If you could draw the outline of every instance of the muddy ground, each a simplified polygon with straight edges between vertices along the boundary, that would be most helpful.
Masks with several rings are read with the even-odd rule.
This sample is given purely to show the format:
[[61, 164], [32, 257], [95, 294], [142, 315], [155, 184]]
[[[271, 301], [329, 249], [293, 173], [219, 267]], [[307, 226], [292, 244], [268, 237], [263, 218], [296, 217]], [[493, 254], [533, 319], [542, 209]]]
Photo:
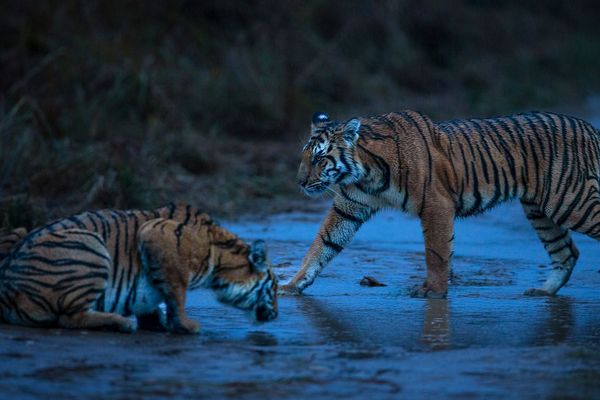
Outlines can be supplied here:
[[[201, 335], [188, 337], [142, 332], [130, 335], [101, 332], [32, 329], [0, 325], [0, 397], [8, 399], [27, 398], [151, 399], [166, 398], [318, 398], [487, 398], [591, 398], [600, 396], [600, 243], [579, 235], [573, 235], [582, 255], [570, 281], [555, 298], [533, 298], [522, 296], [525, 289], [540, 285], [549, 271], [547, 255], [516, 203], [497, 208], [486, 215], [457, 222], [453, 283], [447, 300], [410, 299], [408, 289], [422, 280], [425, 274], [422, 240], [418, 221], [396, 212], [384, 212], [363, 227], [352, 244], [328, 266], [304, 296], [280, 298], [280, 317], [274, 322], [261, 325], [252, 323], [243, 312], [218, 304], [207, 291], [194, 292], [189, 296], [188, 312], [203, 324]], [[224, 223], [246, 239], [267, 239], [272, 260], [283, 280], [293, 275], [310, 243], [328, 206], [322, 203], [313, 212], [287, 213], [260, 219]], [[388, 286], [364, 287], [358, 283], [365, 274], [374, 277]]]

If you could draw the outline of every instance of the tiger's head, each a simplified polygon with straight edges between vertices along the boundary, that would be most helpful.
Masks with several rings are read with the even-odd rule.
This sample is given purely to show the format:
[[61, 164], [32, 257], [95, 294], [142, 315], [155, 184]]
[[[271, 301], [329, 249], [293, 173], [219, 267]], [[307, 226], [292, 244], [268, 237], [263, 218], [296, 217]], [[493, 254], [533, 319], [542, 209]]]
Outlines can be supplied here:
[[278, 315], [277, 292], [277, 279], [267, 259], [266, 248], [264, 241], [260, 240], [248, 245], [232, 233], [215, 224], [208, 233], [211, 238], [211, 249], [210, 262], [213, 266], [211, 287], [216, 293], [218, 300], [244, 310], [251, 312], [257, 321], [264, 322], [275, 319]]
[[297, 180], [303, 191], [310, 196], [318, 195], [329, 189], [333, 185], [345, 185], [358, 182], [364, 173], [364, 168], [356, 156], [355, 148], [359, 137], [360, 121], [356, 117], [345, 122], [331, 121], [328, 115], [322, 112], [318, 112], [313, 115], [311, 126], [311, 135], [303, 150], [301, 163], [297, 175]]

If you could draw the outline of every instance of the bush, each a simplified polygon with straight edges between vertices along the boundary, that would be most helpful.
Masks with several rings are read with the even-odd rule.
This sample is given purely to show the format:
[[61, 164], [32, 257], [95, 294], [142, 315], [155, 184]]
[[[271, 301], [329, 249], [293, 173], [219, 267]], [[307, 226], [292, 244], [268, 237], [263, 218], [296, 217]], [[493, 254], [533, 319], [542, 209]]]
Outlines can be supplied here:
[[[198, 2], [64, 1], [4, 1], [0, 6], [0, 61], [0, 188], [4, 197], [23, 196], [50, 214], [90, 207], [147, 207], [174, 198], [197, 201], [218, 212], [240, 208], [248, 197], [270, 199], [297, 194], [293, 179], [300, 139], [306, 135], [309, 117], [315, 109], [324, 110], [338, 118], [412, 108], [439, 118], [502, 113], [575, 102], [600, 91], [600, 30], [596, 20], [595, 1], [546, 1], [543, 7], [531, 0], [438, 2], [433, 0], [368, 2], [352, 0], [339, 4], [321, 0], [306, 2], [263, 0], [244, 2], [228, 0]], [[275, 148], [278, 157], [262, 160]]]

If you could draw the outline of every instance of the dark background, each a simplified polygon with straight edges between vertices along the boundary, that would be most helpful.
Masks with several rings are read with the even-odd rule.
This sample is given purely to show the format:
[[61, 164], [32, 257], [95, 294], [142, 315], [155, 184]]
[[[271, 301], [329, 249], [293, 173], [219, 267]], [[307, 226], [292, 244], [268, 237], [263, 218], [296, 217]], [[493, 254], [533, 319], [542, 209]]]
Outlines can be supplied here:
[[267, 212], [297, 207], [304, 201], [295, 184], [295, 171], [313, 110], [325, 110], [338, 119], [410, 108], [424, 112], [436, 119], [501, 114], [534, 108], [578, 112], [588, 97], [600, 92], [600, 14], [596, 1], [376, 1], [163, 1], [80, 1], [3, 1], [0, 6], [0, 227], [40, 224], [50, 218], [89, 208], [108, 207], [153, 207], [170, 200], [187, 201], [217, 215], [232, 216], [255, 211]]

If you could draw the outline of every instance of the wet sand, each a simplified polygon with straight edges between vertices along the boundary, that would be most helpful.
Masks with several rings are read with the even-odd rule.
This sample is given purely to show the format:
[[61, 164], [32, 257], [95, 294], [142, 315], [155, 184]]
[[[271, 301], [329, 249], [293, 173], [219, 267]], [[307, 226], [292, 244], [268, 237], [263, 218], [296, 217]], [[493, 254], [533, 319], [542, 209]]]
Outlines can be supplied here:
[[[276, 321], [261, 325], [252, 323], [243, 312], [218, 304], [207, 290], [190, 293], [187, 311], [204, 326], [200, 335], [191, 337], [139, 332], [132, 335], [51, 329], [45, 330], [0, 325], [0, 397], [8, 399], [27, 398], [153, 399], [164, 398], [308, 398], [435, 398], [592, 398], [600, 396], [600, 243], [578, 234], [573, 237], [582, 254], [570, 281], [555, 298], [533, 298], [522, 296], [526, 289], [540, 285], [549, 271], [549, 258], [523, 214], [518, 203], [511, 203], [480, 217], [458, 221], [456, 231], [454, 275], [447, 300], [410, 299], [409, 288], [425, 279], [423, 245], [418, 221], [398, 212], [384, 212], [365, 225], [352, 243], [325, 270], [303, 297], [280, 297], [280, 316]], [[266, 219], [224, 223], [246, 239], [265, 239], [278, 273], [285, 281], [294, 274], [328, 207], [325, 203], [314, 212], [275, 215]], [[372, 276], [388, 286], [367, 288], [358, 284], [364, 275]]]

